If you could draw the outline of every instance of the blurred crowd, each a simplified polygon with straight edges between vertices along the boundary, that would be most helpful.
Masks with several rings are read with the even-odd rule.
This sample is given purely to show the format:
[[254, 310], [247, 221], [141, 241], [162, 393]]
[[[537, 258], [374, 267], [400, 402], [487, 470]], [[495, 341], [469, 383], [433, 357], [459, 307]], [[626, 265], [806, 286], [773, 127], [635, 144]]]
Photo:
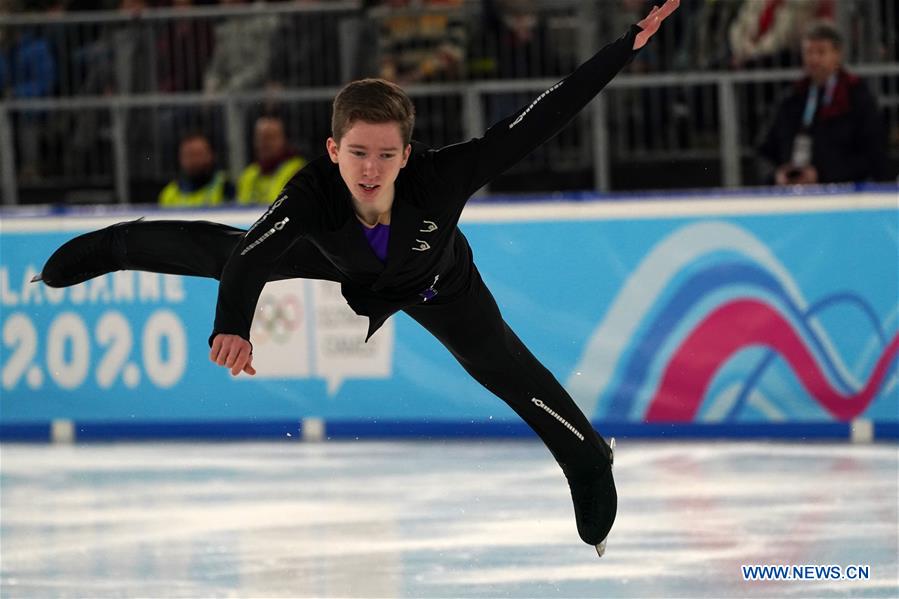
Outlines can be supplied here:
[[[0, 0], [0, 13], [42, 13], [46, 18], [32, 25], [0, 26], [0, 92], [7, 99], [171, 93], [230, 94], [236, 92], [337, 86], [350, 79], [377, 75], [405, 85], [449, 81], [559, 77], [571, 71], [584, 55], [577, 36], [583, 15], [589, 15], [600, 39], [614, 37], [645, 15], [653, 4], [648, 0], [596, 0], [592, 11], [554, 12], [553, 3], [536, 0], [365, 0], [348, 12], [309, 12], [302, 10], [264, 10], [296, 6], [327, 7], [327, 1], [255, 2], [237, 0]], [[803, 65], [803, 35], [811, 23], [833, 22], [841, 16], [840, 54], [871, 62], [897, 62], [896, 0], [683, 0], [682, 6], [654, 43], [627, 68], [636, 73], [789, 67]], [[20, 177], [24, 182], [40, 177], [42, 169], [76, 170], [84, 154], [96, 154], [96, 137], [104, 128], [99, 116], [63, 114], [35, 110], [22, 112], [15, 123]], [[201, 139], [210, 149], [223, 142], [214, 135], [216, 114], [189, 108], [169, 108], [151, 119], [137, 110], [125, 113], [129, 143], [136, 144], [162, 129], [174, 132], [163, 143], [177, 151], [182, 172], [184, 147]], [[302, 167], [301, 149], [284, 142], [277, 163], [256, 156], [253, 163], [261, 175], [272, 175], [283, 161]], [[488, 124], [518, 106], [519, 96], [499, 94], [486, 105]], [[270, 106], [253, 116], [252, 146], [257, 155], [260, 122], [269, 117], [284, 131], [284, 112]], [[427, 118], [443, 120], [437, 126], [462, 136], [458, 115], [434, 114], [420, 115], [420, 127], [428, 128]], [[245, 197], [248, 183], [238, 181], [215, 192], [216, 202]], [[116, 11], [120, 18], [73, 23], [59, 16], [84, 15], [88, 11]], [[52, 159], [41, 149], [65, 143], [69, 150]], [[250, 4], [257, 10], [241, 11], [215, 10]], [[167, 16], [150, 9], [169, 9]], [[889, 23], [877, 17], [892, 14]]]
[[[304, 5], [327, 7], [321, 0], [251, 2], [241, 0], [0, 0], [0, 12], [45, 13], [44, 24], [0, 28], [0, 88], [8, 98], [150, 92], [232, 92], [268, 86], [286, 87], [338, 85], [342, 80], [376, 75], [407, 84], [417, 82], [555, 76], [568, 72], [579, 58], [575, 39], [580, 14], [554, 15], [552, 2], [533, 0], [365, 0], [358, 4], [360, 14], [327, 19], [313, 13], [265, 11], [270, 8]], [[865, 47], [854, 58], [873, 62], [897, 60], [897, 23], [872, 23], [890, 7], [893, 0], [684, 0], [672, 23], [660, 33], [662, 37], [630, 67], [638, 72], [796, 66], [800, 61], [800, 41], [804, 27], [811, 21], [836, 19], [838, 1], [851, 26], [845, 33], [847, 48]], [[652, 0], [594, 0], [596, 25], [602, 29], [602, 40], [618, 34], [647, 13]], [[100, 10], [120, 12], [124, 19], [74, 26], [61, 22], [58, 17]], [[207, 12], [198, 17], [188, 9], [250, 5], [258, 9], [252, 13], [218, 17]], [[142, 19], [147, 10], [159, 8], [185, 12], [184, 18]], [[341, 65], [341, 54], [351, 54]]]

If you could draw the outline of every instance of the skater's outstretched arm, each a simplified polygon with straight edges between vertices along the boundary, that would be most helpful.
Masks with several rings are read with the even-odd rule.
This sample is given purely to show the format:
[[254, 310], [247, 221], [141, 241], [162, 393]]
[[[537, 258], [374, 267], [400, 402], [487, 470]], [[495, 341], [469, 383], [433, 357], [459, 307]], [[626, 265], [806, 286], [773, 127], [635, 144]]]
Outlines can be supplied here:
[[301, 172], [286, 187], [263, 215], [246, 234], [234, 250], [225, 265], [220, 280], [213, 333], [210, 337], [210, 360], [229, 369], [234, 376], [243, 371], [253, 375], [251, 346], [249, 340], [253, 314], [262, 290], [279, 260], [296, 241], [318, 228], [314, 203], [319, 191], [312, 177]]
[[604, 47], [567, 77], [538, 96], [532, 103], [491, 127], [482, 137], [440, 149], [434, 155], [435, 169], [448, 183], [460, 181], [461, 172], [466, 174], [457, 190], [460, 197], [465, 198], [519, 161], [558, 132], [601, 91], [647, 42], [658, 29], [663, 20], [676, 10], [680, 0], [667, 0], [663, 6], [653, 8], [649, 15], [631, 28], [625, 35]]

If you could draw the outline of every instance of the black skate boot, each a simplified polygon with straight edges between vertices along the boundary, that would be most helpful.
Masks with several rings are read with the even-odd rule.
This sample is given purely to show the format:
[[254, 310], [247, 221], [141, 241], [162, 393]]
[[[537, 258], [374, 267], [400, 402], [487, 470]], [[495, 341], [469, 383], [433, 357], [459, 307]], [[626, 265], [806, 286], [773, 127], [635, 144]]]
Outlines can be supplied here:
[[68, 287], [107, 273], [122, 269], [125, 252], [124, 243], [120, 234], [124, 227], [140, 220], [120, 223], [73, 238], [56, 250], [47, 261], [40, 274], [33, 278], [32, 282], [42, 281], [50, 287]]
[[584, 471], [566, 472], [573, 500], [578, 532], [584, 542], [594, 546], [599, 556], [603, 556], [606, 546], [607, 537], [616, 517], [617, 509], [617, 494], [612, 472], [612, 466], [614, 459], [615, 439], [611, 438], [609, 445], [609, 464]]

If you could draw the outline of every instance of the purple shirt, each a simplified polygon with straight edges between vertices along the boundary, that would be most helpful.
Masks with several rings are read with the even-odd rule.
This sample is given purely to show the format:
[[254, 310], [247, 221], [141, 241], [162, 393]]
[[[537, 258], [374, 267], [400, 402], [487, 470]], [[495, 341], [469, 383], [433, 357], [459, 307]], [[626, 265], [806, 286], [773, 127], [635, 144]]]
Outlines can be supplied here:
[[[377, 257], [381, 262], [386, 264], [390, 226], [378, 223], [375, 227], [370, 228], [360, 223], [362, 227], [364, 234], [370, 246]], [[438, 292], [434, 287], [440, 276], [436, 276], [431, 286], [420, 293], [420, 297], [426, 302], [432, 299], [436, 296]]]
[[386, 263], [387, 257], [388, 244], [390, 229], [390, 225], [377, 224], [374, 228], [369, 228], [360, 223], [366, 238], [370, 246], [375, 254], [382, 263]]

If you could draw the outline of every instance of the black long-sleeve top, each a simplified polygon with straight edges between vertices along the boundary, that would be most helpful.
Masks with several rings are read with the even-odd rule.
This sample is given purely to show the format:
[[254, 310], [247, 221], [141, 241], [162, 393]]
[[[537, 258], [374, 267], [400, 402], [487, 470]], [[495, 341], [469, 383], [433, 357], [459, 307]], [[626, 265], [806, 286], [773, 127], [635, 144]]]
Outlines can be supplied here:
[[379, 261], [369, 246], [355, 216], [350, 192], [327, 155], [311, 162], [288, 183], [281, 194], [236, 247], [222, 272], [213, 334], [230, 333], [248, 339], [258, 296], [280, 261], [288, 259], [301, 246], [306, 269], [342, 283], [342, 293], [355, 313], [370, 317], [369, 338], [392, 313], [423, 301], [438, 301], [466, 288], [472, 269], [471, 252], [457, 225], [465, 204], [474, 192], [516, 163], [563, 128], [636, 54], [632, 49], [639, 27], [633, 26], [624, 36], [603, 48], [567, 77], [538, 96], [533, 102], [490, 128], [482, 137], [434, 150], [413, 141], [410, 159], [396, 178], [386, 265]]

